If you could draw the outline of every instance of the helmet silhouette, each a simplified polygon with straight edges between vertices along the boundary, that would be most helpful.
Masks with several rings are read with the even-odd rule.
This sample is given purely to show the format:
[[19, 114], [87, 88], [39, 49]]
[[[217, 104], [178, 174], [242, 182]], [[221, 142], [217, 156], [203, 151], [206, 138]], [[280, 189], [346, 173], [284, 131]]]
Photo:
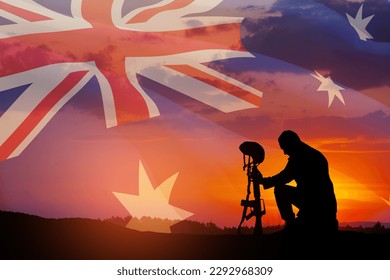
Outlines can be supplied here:
[[243, 142], [239, 147], [240, 151], [245, 155], [246, 155], [250, 156], [255, 164], [259, 164], [263, 162], [265, 157], [265, 153], [264, 149], [260, 144], [256, 142], [246, 141], [247, 142]]

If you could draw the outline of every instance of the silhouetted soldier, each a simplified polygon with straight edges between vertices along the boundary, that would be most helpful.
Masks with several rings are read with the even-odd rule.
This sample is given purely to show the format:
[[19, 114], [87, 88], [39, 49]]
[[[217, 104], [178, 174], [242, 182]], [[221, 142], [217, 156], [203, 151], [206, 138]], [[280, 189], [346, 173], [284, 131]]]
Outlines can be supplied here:
[[[277, 205], [282, 218], [286, 223], [286, 228], [316, 230], [320, 232], [337, 231], [338, 227], [338, 222], [336, 217], [337, 209], [337, 205], [332, 182], [329, 175], [328, 162], [322, 153], [301, 141], [298, 135], [294, 131], [287, 130], [282, 133], [278, 139], [280, 147], [289, 158], [286, 167], [278, 174], [271, 177], [260, 179], [265, 189], [275, 187], [274, 192]], [[293, 180], [296, 181], [297, 187], [285, 185]], [[296, 206], [299, 210], [296, 218], [292, 205]]]

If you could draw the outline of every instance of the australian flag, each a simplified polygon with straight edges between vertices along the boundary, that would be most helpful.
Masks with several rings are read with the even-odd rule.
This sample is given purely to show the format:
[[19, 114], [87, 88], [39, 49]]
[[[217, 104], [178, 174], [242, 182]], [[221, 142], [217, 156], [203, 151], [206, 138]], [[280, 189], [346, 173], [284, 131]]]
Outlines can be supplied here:
[[[205, 193], [219, 198], [221, 212], [213, 220], [228, 223], [237, 194], [210, 188], [217, 183], [226, 186], [239, 184], [229, 172], [235, 163], [238, 144], [246, 139], [262, 142], [266, 149], [265, 173], [276, 172], [276, 159], [285, 160], [278, 152], [277, 137], [285, 129], [295, 130], [304, 139], [326, 153], [332, 165], [343, 220], [351, 220], [358, 214], [351, 210], [363, 206], [369, 209], [366, 219], [390, 219], [388, 204], [390, 176], [386, 170], [390, 162], [390, 2], [386, 0], [348, 1], [296, 0], [243, 1], [227, 0], [2, 0], [0, 7], [0, 208], [57, 216], [81, 215], [94, 217], [123, 212], [111, 192], [126, 191], [128, 173], [137, 174], [139, 161], [155, 172], [158, 181], [180, 169], [185, 179], [177, 197], [200, 219], [211, 220], [210, 209], [216, 202], [205, 200], [202, 208], [188, 197], [203, 200]], [[215, 174], [231, 180], [215, 179]]]

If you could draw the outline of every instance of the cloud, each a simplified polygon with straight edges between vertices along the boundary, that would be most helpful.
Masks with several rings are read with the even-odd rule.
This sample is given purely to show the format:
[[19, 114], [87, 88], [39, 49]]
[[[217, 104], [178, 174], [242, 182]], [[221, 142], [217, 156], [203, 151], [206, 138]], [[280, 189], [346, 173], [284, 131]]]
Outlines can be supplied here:
[[28, 43], [22, 41], [10, 40], [3, 39], [1, 46], [0, 57], [0, 76], [5, 76], [34, 68], [39, 66], [46, 65], [49, 60], [55, 56], [51, 53], [47, 46], [43, 45], [36, 45]]
[[271, 116], [263, 115], [258, 115], [253, 111], [255, 114], [250, 115], [249, 112], [245, 115], [241, 114], [235, 117], [230, 114], [229, 118], [217, 122], [219, 125], [246, 137], [252, 139], [274, 139], [279, 136], [280, 132], [276, 123]]
[[370, 15], [375, 15], [372, 21], [369, 23], [368, 28], [370, 34], [373, 35], [374, 40], [380, 42], [390, 42], [390, 34], [388, 31], [390, 28], [390, 21], [388, 16], [390, 12], [390, 2], [381, 0], [368, 0], [364, 1], [360, 0], [351, 0], [347, 1], [341, 0], [319, 0], [318, 2], [330, 8], [344, 16], [347, 13], [351, 15], [355, 15], [362, 4], [363, 4], [363, 17], [366, 17]]
[[[349, 140], [364, 139], [368, 140], [375, 144], [377, 140], [390, 138], [390, 115], [381, 110], [358, 117], [351, 118], [335, 117], [337, 116], [304, 118], [288, 120], [284, 124], [290, 129], [299, 131], [310, 138], [335, 139], [344, 139], [343, 141], [350, 139], [346, 142], [352, 142]], [[377, 146], [372, 148], [378, 149]]]
[[246, 0], [242, 1], [230, 0], [225, 0], [215, 8], [205, 15], [222, 16], [243, 17], [247, 18], [260, 17], [264, 18], [268, 17], [279, 16], [279, 14], [271, 11], [272, 7], [278, 0], [265, 0], [261, 1], [255, 0]]
[[[113, 61], [114, 54], [117, 49], [118, 48], [114, 45], [107, 45], [104, 49], [100, 50], [97, 52], [92, 52], [86, 53], [81, 56], [83, 56], [82, 61], [94, 61], [98, 67], [102, 67], [104, 69], [115, 69], [115, 64], [114, 66], [112, 62], [117, 63], [116, 61]], [[70, 57], [76, 57], [77, 55], [70, 53], [69, 54]]]
[[312, 71], [316, 69], [327, 69], [335, 80], [351, 88], [358, 90], [387, 85], [390, 83], [388, 76], [390, 66], [385, 58], [389, 55], [389, 49], [379, 43], [371, 42], [364, 46], [355, 46], [359, 40], [351, 30], [345, 15], [337, 12], [322, 5], [311, 2], [304, 4], [298, 2], [292, 6], [283, 1], [279, 1], [273, 6], [273, 11], [279, 11], [283, 16], [261, 19], [249, 19], [243, 22], [243, 42], [245, 47], [254, 54], [261, 54], [276, 58]]

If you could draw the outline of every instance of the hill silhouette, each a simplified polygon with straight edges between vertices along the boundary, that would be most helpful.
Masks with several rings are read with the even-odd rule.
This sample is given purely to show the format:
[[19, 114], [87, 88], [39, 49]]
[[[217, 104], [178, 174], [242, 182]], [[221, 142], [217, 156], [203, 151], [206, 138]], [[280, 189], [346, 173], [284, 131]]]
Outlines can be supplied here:
[[321, 260], [356, 259], [366, 260], [387, 259], [382, 252], [387, 252], [390, 248], [390, 232], [369, 233], [344, 230], [340, 230], [334, 236], [308, 235], [300, 237], [280, 232], [265, 234], [260, 238], [247, 234], [243, 235], [231, 234], [199, 234], [138, 232], [106, 221], [80, 218], [49, 219], [21, 213], [0, 211], [1, 243], [0, 259], [21, 260], [48, 260], [52, 259], [61, 260], [90, 260], [101, 259], [105, 260], [136, 259], [142, 260], [153, 259], [185, 259], [189, 260], [226, 259], [296, 259], [300, 260], [313, 259]]
[[[207, 222], [207, 223], [189, 220], [173, 220], [157, 218], [147, 217], [143, 217], [139, 219], [135, 217], [128, 216], [124, 217], [113, 216], [113, 217], [102, 220], [108, 222], [125, 227], [128, 226], [130, 220], [134, 221], [131, 225], [136, 225], [139, 227], [136, 229], [150, 228], [154, 228], [150, 224], [165, 226], [170, 225], [170, 229], [172, 233], [200, 234], [204, 234], [208, 235], [213, 234], [237, 234], [237, 227], [228, 227], [220, 228], [215, 224], [211, 222]], [[268, 226], [263, 228], [263, 233], [270, 233], [281, 230], [283, 226]], [[249, 234], [253, 233], [253, 227], [247, 227], [243, 226], [241, 230], [242, 234]], [[145, 229], [140, 231], [146, 231]]]

